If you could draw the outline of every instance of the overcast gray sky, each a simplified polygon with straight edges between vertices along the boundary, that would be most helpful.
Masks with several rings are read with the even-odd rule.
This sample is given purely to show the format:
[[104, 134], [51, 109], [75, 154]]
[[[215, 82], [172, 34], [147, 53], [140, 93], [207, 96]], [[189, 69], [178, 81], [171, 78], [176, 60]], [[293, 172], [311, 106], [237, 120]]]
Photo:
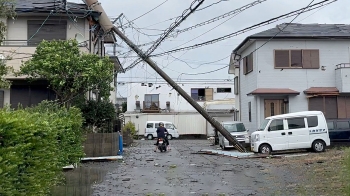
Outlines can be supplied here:
[[[307, 0], [268, 0], [244, 11], [227, 21], [228, 17], [207, 25], [179, 34], [177, 37], [168, 39], [161, 44], [152, 54], [155, 54], [175, 48], [188, 46], [210, 40], [242, 29], [261, 22], [304, 7], [308, 5], [311, 1]], [[220, 42], [195, 49], [164, 56], [152, 58], [157, 62], [160, 67], [165, 67], [164, 71], [173, 78], [178, 78], [181, 73], [199, 73], [213, 70], [227, 66], [229, 62], [229, 57], [217, 63], [200, 65], [202, 63], [210, 62], [218, 60], [230, 55], [231, 51], [246, 37], [252, 34], [274, 27], [278, 24], [285, 22], [290, 22], [295, 16], [278, 21], [274, 23], [245, 33], [240, 35]], [[168, 27], [175, 20], [165, 20], [179, 16], [190, 6], [192, 0], [168, 0], [158, 8], [134, 21], [133, 27], [142, 29], [135, 30], [129, 27], [125, 28], [125, 33], [135, 44], [140, 44], [156, 40], [161, 32]], [[293, 23], [327, 23], [350, 24], [350, 4], [349, 0], [339, 0], [320, 9], [313, 10], [302, 14], [295, 19]], [[123, 12], [128, 20], [132, 20], [154, 8], [166, 0], [99, 0], [109, 17], [116, 17]], [[208, 8], [193, 13], [176, 29], [182, 29], [207, 20], [238, 8], [255, 1], [253, 0], [225, 0]], [[159, 78], [149, 66], [141, 64], [126, 73], [118, 75], [118, 81], [134, 81], [155, 82], [155, 76]], [[190, 76], [182, 75], [180, 79], [191, 78], [201, 78], [224, 79], [233, 78], [233, 75], [229, 75], [226, 68], [219, 71], [203, 75]], [[120, 61], [124, 63], [124, 68], [136, 59], [134, 58], [124, 58], [128, 55], [119, 55]], [[199, 9], [211, 4], [220, 0], [206, 0]], [[123, 53], [129, 49], [119, 47], [117, 50]], [[142, 47], [144, 51], [148, 49], [150, 45]], [[124, 17], [122, 23], [126, 25], [127, 21]], [[124, 96], [124, 90], [120, 89], [120, 93]], [[128, 56], [137, 56], [134, 52]], [[81, 2], [81, 0], [75, 0], [72, 2]], [[321, 2], [320, 0], [315, 0], [314, 3]], [[157, 30], [148, 30], [143, 28], [155, 29]], [[121, 44], [126, 47], [125, 43]], [[206, 33], [199, 37], [202, 33]], [[121, 43], [120, 38], [118, 43]], [[174, 59], [175, 57], [181, 60]]]

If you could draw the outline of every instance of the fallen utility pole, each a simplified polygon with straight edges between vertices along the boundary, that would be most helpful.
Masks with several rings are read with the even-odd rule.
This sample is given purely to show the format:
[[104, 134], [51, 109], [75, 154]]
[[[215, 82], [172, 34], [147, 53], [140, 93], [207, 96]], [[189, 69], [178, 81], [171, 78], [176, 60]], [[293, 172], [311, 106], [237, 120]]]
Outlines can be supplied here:
[[221, 124], [208, 114], [206, 110], [202, 107], [178, 85], [162, 70], [158, 67], [154, 61], [152, 60], [117, 28], [112, 23], [104, 12], [103, 8], [97, 0], [85, 0], [86, 4], [93, 10], [102, 12], [102, 13], [99, 19], [101, 25], [105, 32], [113, 31], [115, 33], [130, 47], [146, 62], [166, 81], [187, 101], [218, 131], [240, 152], [246, 152], [246, 150]]

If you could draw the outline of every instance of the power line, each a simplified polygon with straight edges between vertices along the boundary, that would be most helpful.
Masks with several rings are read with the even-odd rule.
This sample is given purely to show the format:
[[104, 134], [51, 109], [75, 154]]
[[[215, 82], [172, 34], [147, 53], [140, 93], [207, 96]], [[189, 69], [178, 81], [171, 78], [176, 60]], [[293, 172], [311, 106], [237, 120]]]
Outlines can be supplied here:
[[[197, 24], [187, 28], [179, 30], [177, 30], [168, 37], [168, 38], [177, 36], [181, 33], [189, 31], [202, 26], [210, 24], [217, 21], [233, 15], [234, 16], [235, 16], [240, 13], [247, 9], [248, 9], [266, 1], [268, 0], [258, 0], [231, 11], [221, 15], [208, 20]], [[144, 46], [152, 44], [154, 42], [150, 42], [142, 44], [139, 46]], [[232, 18], [231, 16], [230, 20]]]
[[129, 24], [144, 16], [158, 8], [162, 5], [168, 1], [170, 0], [165, 0], [165, 1], [158, 5], [152, 9], [143, 14], [136, 18], [132, 20], [126, 24], [125, 25]]
[[198, 7], [205, 1], [203, 0], [195, 0], [191, 3], [190, 7], [183, 11], [182, 15], [175, 19], [174, 23], [171, 24], [169, 28], [165, 31], [163, 35], [158, 38], [154, 43], [145, 53], [145, 55], [138, 54], [142, 58], [140, 58], [132, 63], [132, 64], [124, 69], [124, 71], [126, 71], [133, 68], [134, 67], [140, 62], [141, 62], [151, 54], [172, 31], [176, 28], [185, 20], [194, 12], [195, 12]]
[[230, 38], [247, 32], [263, 26], [265, 26], [277, 21], [307, 12], [324, 6], [335, 2], [339, 0], [324, 0], [324, 1], [317, 3], [301, 9], [296, 10], [268, 20], [254, 25], [227, 35], [194, 45], [176, 49], [167, 51], [165, 52], [152, 55], [150, 55], [150, 57], [154, 57], [166, 55], [172, 53], [188, 50], [195, 49], [204, 46], [216, 43]]
[[212, 23], [230, 16], [235, 15], [244, 11], [245, 10], [255, 6], [268, 0], [257, 0], [253, 2], [243, 6], [239, 8], [226, 13], [219, 16], [215, 17], [211, 19], [200, 23], [187, 28], [175, 31], [171, 36], [177, 36], [181, 33], [192, 30], [199, 27]]
[[[281, 29], [279, 29], [279, 31], [272, 37], [263, 44], [251, 52], [250, 51], [249, 55], [253, 53], [261, 48], [269, 42], [279, 34], [291, 24], [302, 12], [301, 12], [298, 14], [288, 23]], [[308, 6], [303, 9], [305, 9], [309, 7], [314, 1], [315, 0], [312, 0], [308, 5]]]
[[219, 0], [219, 1], [211, 4], [202, 8], [197, 10], [197, 12], [208, 8], [215, 5], [220, 3], [224, 1], [230, 1], [228, 0]]

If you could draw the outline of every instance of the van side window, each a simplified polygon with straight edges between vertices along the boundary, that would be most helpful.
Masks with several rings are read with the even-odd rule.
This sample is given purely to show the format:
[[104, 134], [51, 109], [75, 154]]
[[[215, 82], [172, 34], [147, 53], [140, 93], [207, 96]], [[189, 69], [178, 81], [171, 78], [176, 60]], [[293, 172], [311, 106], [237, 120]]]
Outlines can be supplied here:
[[165, 128], [168, 129], [174, 129], [172, 124], [165, 124]]
[[337, 124], [337, 129], [350, 129], [350, 126], [348, 121], [340, 121], [336, 122]]
[[158, 128], [159, 127], [159, 123], [155, 123], [155, 128]]
[[272, 131], [284, 130], [283, 123], [283, 119], [279, 119], [275, 120], [272, 120], [269, 126], [269, 129], [267, 130]]
[[147, 128], [153, 128], [153, 123], [147, 123]]
[[329, 130], [334, 130], [334, 123], [332, 120], [331, 122], [327, 122], [328, 131]]
[[305, 128], [305, 123], [304, 118], [290, 118], [288, 119], [287, 120], [288, 124], [288, 128], [291, 129], [296, 129]]
[[317, 116], [311, 116], [307, 117], [308, 127], [310, 128], [319, 126], [318, 125], [318, 120]]

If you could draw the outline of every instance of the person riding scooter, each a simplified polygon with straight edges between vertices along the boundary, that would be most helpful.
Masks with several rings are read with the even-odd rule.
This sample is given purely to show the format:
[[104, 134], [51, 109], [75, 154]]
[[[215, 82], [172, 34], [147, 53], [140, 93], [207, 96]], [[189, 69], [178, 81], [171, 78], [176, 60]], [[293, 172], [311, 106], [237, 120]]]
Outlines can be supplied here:
[[161, 122], [160, 122], [156, 132], [157, 132], [157, 141], [155, 145], [156, 145], [156, 147], [154, 151], [155, 153], [157, 150], [159, 142], [159, 138], [162, 138], [166, 143], [167, 149], [169, 145], [169, 142], [166, 136], [167, 133], [168, 135], [168, 132], [166, 128], [165, 128], [163, 123]]

